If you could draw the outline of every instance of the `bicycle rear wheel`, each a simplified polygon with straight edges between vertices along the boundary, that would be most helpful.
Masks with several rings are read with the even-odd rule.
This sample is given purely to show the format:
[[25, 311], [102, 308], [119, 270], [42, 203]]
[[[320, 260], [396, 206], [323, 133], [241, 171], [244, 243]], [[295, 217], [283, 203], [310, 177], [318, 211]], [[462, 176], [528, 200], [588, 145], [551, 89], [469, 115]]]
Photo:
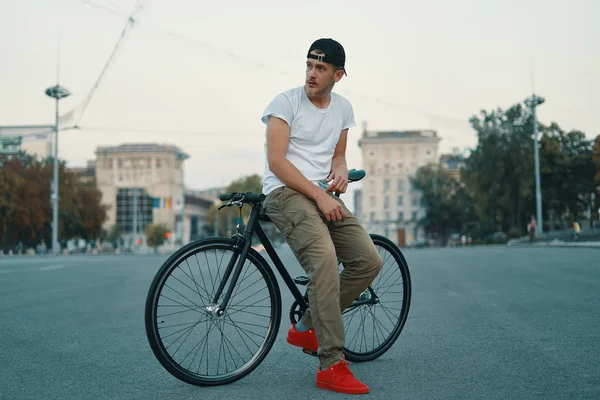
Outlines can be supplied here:
[[281, 298], [278, 284], [272, 271], [262, 256], [250, 249], [224, 315], [218, 316], [215, 312], [214, 295], [231, 258], [239, 256], [239, 249], [234, 248], [235, 240], [224, 238], [210, 238], [189, 244], [176, 252], [165, 262], [157, 273], [148, 292], [145, 311], [145, 327], [150, 346], [161, 365], [174, 376], [183, 381], [194, 385], [207, 386], [226, 384], [239, 380], [257, 367], [269, 352], [276, 338], [281, 317]]
[[379, 235], [371, 234], [372, 239], [383, 261], [383, 267], [371, 286], [372, 292], [368, 289], [363, 292], [359, 298], [364, 300], [371, 299], [374, 295], [378, 298], [378, 302], [374, 304], [351, 305], [343, 313], [346, 341], [344, 352], [347, 360], [354, 362], [361, 362], [374, 360], [386, 352], [395, 342], [399, 336], [406, 322], [410, 306], [411, 294], [411, 282], [408, 266], [399, 248], [387, 238]]

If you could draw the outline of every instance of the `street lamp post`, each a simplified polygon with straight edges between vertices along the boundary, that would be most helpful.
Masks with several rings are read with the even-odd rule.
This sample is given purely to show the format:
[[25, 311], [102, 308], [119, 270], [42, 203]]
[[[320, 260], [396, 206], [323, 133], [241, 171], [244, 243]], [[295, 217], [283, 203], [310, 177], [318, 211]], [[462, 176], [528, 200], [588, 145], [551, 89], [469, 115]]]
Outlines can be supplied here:
[[536, 233], [541, 235], [543, 232], [542, 207], [542, 196], [541, 191], [540, 170], [539, 151], [538, 136], [538, 127], [536, 115], [536, 107], [544, 103], [545, 99], [543, 97], [534, 95], [533, 95], [525, 100], [525, 104], [531, 109], [533, 117], [534, 154], [535, 170], [536, 201], [536, 210], [537, 216]]
[[59, 100], [68, 97], [71, 93], [65, 88], [58, 85], [47, 88], [45, 92], [46, 95], [55, 99], [56, 100], [55, 115], [55, 124], [54, 131], [55, 135], [54, 142], [53, 178], [53, 182], [51, 188], [51, 198], [53, 214], [52, 227], [52, 251], [54, 255], [57, 255], [59, 251], [58, 244], [58, 213], [59, 195], [58, 172], [58, 143], [59, 121]]

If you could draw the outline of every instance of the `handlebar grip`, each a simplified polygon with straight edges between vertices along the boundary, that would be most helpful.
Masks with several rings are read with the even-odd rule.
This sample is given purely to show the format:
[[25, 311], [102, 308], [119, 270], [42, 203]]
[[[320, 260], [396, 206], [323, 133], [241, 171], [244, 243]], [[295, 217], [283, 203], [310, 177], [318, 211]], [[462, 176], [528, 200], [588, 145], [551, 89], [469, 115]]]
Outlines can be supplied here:
[[[266, 197], [263, 193], [257, 194], [248, 192], [244, 194], [244, 198], [243, 202], [246, 203], [253, 203], [262, 202]], [[219, 194], [219, 199], [222, 201], [228, 201], [234, 196], [239, 194], [241, 193], [234, 192], [233, 193], [223, 194]]]

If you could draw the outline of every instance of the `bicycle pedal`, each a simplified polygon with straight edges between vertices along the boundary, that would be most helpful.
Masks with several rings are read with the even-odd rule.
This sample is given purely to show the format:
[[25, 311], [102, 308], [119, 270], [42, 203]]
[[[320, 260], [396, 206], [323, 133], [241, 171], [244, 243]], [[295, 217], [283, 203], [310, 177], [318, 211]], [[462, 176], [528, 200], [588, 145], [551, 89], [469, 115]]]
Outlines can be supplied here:
[[317, 357], [317, 352], [315, 352], [311, 350], [304, 348], [301, 350], [306, 354], [316, 357]]
[[309, 281], [308, 277], [304, 276], [299, 276], [295, 278], [294, 277], [294, 282], [297, 284], [304, 286], [306, 286], [309, 282]]

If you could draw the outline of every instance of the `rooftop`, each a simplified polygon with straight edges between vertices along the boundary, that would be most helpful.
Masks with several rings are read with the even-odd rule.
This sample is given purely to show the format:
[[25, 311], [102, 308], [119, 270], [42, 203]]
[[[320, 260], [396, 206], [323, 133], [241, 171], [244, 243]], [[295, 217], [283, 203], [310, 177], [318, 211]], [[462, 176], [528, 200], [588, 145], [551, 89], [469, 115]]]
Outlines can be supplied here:
[[159, 152], [174, 153], [181, 158], [188, 159], [189, 155], [185, 153], [180, 149], [173, 145], [161, 145], [154, 143], [127, 143], [116, 146], [99, 146], [96, 151], [96, 154], [105, 153], [103, 154], [112, 153], [154, 153]]
[[419, 137], [430, 138], [436, 138], [438, 133], [434, 130], [415, 130], [393, 131], [370, 131], [364, 130], [363, 132], [362, 139], [376, 139], [399, 138], [415, 138]]

